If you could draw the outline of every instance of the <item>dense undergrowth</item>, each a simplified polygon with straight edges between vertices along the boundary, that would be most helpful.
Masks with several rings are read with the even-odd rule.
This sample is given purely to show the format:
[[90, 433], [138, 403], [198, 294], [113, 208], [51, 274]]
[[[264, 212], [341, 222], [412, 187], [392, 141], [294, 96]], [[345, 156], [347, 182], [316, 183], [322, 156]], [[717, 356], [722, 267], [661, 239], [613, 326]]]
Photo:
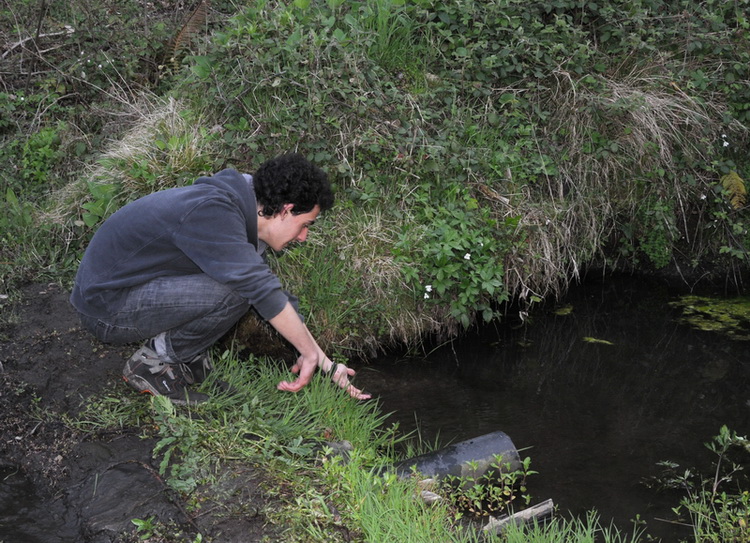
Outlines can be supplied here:
[[506, 300], [520, 301], [525, 311], [536, 301], [558, 294], [589, 265], [609, 269], [668, 270], [685, 278], [722, 277], [738, 285], [747, 267], [745, 193], [750, 106], [747, 2], [705, 2], [697, 6], [657, 0], [601, 4], [568, 0], [552, 2], [397, 1], [316, 3], [300, 0], [288, 4], [260, 1], [241, 7], [227, 1], [194, 7], [172, 2], [107, 4], [11, 3], [2, 13], [6, 39], [2, 62], [2, 213], [4, 283], [39, 274], [68, 279], [85, 242], [102, 219], [125, 202], [153, 190], [191, 182], [198, 175], [229, 166], [251, 172], [263, 159], [296, 148], [328, 170], [338, 190], [338, 206], [305, 248], [275, 263], [310, 314], [310, 325], [328, 348], [368, 354], [389, 343], [414, 342], [425, 334], [453, 335], [477, 319], [496, 319]]
[[690, 2], [684, 0], [495, 2], [418, 0], [253, 2], [107, 1], [35, 2], [16, 0], [0, 7], [0, 277], [4, 292], [29, 279], [69, 282], [87, 241], [104, 218], [126, 202], [154, 190], [189, 183], [199, 175], [230, 166], [250, 172], [268, 157], [296, 149], [327, 169], [335, 184], [338, 202], [303, 246], [272, 262], [290, 289], [300, 296], [311, 329], [330, 352], [345, 356], [373, 353], [389, 344], [417, 344], [425, 334], [453, 335], [478, 319], [498, 319], [510, 300], [527, 313], [537, 301], [558, 295], [587, 268], [666, 271], [689, 282], [717, 277], [740, 288], [748, 267], [747, 191], [750, 112], [750, 4], [747, 0]]

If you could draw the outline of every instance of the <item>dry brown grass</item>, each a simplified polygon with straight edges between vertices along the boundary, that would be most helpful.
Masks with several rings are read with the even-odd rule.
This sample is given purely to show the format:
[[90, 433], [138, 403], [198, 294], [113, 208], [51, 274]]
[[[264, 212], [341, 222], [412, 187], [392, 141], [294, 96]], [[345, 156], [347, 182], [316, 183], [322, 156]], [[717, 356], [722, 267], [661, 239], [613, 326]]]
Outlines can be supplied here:
[[[552, 121], [543, 137], [560, 142], [556, 176], [547, 176], [545, 189], [496, 205], [500, 214], [520, 216], [519, 230], [528, 237], [524, 249], [508, 256], [506, 282], [513, 296], [524, 299], [533, 294], [543, 297], [563, 293], [570, 281], [578, 278], [580, 271], [596, 257], [614, 230], [618, 214], [631, 218], [639, 204], [648, 194], [671, 198], [683, 213], [693, 191], [706, 189], [711, 180], [704, 171], [691, 172], [702, 184], [692, 186], [674, 175], [676, 157], [706, 162], [709, 142], [720, 130], [720, 106], [702, 106], [668, 80], [632, 74], [620, 80], [600, 78], [594, 88], [573, 79], [570, 73], [559, 72], [555, 74], [556, 85], [546, 98], [553, 113]], [[590, 136], [599, 133], [602, 140], [617, 147], [605, 152], [596, 152], [596, 143]], [[660, 177], [646, 177], [646, 172], [665, 171]]]
[[114, 179], [119, 181], [125, 193], [132, 195], [143, 195], [155, 191], [175, 186], [176, 179], [185, 172], [192, 176], [202, 173], [210, 173], [205, 168], [211, 153], [206, 141], [205, 127], [200, 119], [189, 119], [185, 117], [186, 111], [184, 106], [180, 101], [171, 98], [154, 104], [144, 111], [138, 125], [129, 131], [103, 154], [92, 173], [92, 180], [108, 182]]
[[46, 219], [61, 223], [77, 218], [80, 205], [92, 199], [88, 183], [110, 185], [118, 186], [117, 206], [148, 193], [177, 185], [202, 173], [208, 173], [206, 166], [210, 163], [211, 147], [207, 142], [202, 121], [186, 119], [184, 104], [172, 98], [164, 100], [148, 94], [142, 94], [140, 100], [132, 102], [127, 112], [112, 117], [111, 122], [119, 127], [110, 131], [121, 135], [111, 141], [109, 145], [93, 164], [88, 164], [80, 176], [55, 194], [53, 200], [56, 204], [47, 212]]

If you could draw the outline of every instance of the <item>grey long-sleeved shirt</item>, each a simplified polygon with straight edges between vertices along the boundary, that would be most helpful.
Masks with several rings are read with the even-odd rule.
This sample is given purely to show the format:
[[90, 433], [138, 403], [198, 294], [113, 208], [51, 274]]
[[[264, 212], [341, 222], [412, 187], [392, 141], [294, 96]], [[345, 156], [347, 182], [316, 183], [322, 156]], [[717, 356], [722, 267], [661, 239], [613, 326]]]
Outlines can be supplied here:
[[263, 318], [271, 319], [283, 309], [289, 298], [263, 258], [258, 239], [257, 222], [257, 206], [251, 178], [227, 168], [210, 177], [201, 177], [191, 186], [169, 189], [151, 194], [126, 205], [106, 220], [96, 232], [82, 259], [71, 296], [71, 303], [80, 313], [97, 318], [103, 318], [114, 313], [121, 307], [130, 288], [160, 277], [204, 273], [219, 282], [228, 285], [249, 301]]

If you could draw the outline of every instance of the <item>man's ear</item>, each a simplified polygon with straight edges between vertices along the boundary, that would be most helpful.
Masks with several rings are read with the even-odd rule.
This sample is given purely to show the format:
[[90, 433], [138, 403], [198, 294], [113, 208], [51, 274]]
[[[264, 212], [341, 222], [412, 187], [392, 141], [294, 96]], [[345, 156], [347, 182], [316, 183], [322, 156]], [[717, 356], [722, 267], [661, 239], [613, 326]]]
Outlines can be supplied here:
[[291, 214], [294, 208], [294, 204], [290, 203], [286, 203], [288, 204], [284, 204], [282, 208], [282, 213], [289, 213]]

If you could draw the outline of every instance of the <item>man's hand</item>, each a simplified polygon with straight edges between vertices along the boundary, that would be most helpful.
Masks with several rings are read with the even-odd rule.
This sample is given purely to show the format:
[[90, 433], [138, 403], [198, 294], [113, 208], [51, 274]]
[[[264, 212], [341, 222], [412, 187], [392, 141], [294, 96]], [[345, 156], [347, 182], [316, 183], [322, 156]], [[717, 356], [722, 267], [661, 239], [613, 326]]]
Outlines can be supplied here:
[[[316, 366], [315, 364], [307, 363], [301, 356], [290, 370], [299, 376], [294, 382], [282, 381], [277, 386], [277, 390], [292, 392], [297, 392], [309, 383]], [[332, 377], [333, 381], [348, 392], [351, 397], [360, 400], [365, 400], [371, 398], [370, 394], [364, 393], [349, 382], [349, 377], [353, 377], [356, 373], [353, 369], [339, 363], [332, 368], [333, 372]]]
[[269, 320], [270, 324], [302, 354], [291, 369], [293, 373], [298, 374], [298, 378], [291, 382], [283, 381], [276, 386], [279, 391], [297, 392], [309, 383], [316, 367], [325, 368], [327, 373], [333, 370], [333, 379], [340, 387], [345, 389], [355, 399], [368, 399], [372, 396], [364, 393], [349, 383], [349, 376], [354, 376], [355, 371], [342, 364], [333, 365], [320, 348], [290, 303], [287, 303], [283, 310], [277, 315]]
[[277, 386], [278, 390], [293, 392], [297, 392], [303, 388], [311, 381], [314, 371], [317, 366], [316, 361], [300, 356], [290, 370], [295, 374], [298, 374], [298, 378], [292, 382], [284, 381], [280, 382]]
[[371, 394], [364, 393], [353, 385], [349, 380], [349, 377], [353, 377], [357, 372], [353, 369], [341, 363], [337, 363], [333, 369], [332, 380], [342, 388], [346, 390], [353, 398], [363, 400], [371, 398]]

